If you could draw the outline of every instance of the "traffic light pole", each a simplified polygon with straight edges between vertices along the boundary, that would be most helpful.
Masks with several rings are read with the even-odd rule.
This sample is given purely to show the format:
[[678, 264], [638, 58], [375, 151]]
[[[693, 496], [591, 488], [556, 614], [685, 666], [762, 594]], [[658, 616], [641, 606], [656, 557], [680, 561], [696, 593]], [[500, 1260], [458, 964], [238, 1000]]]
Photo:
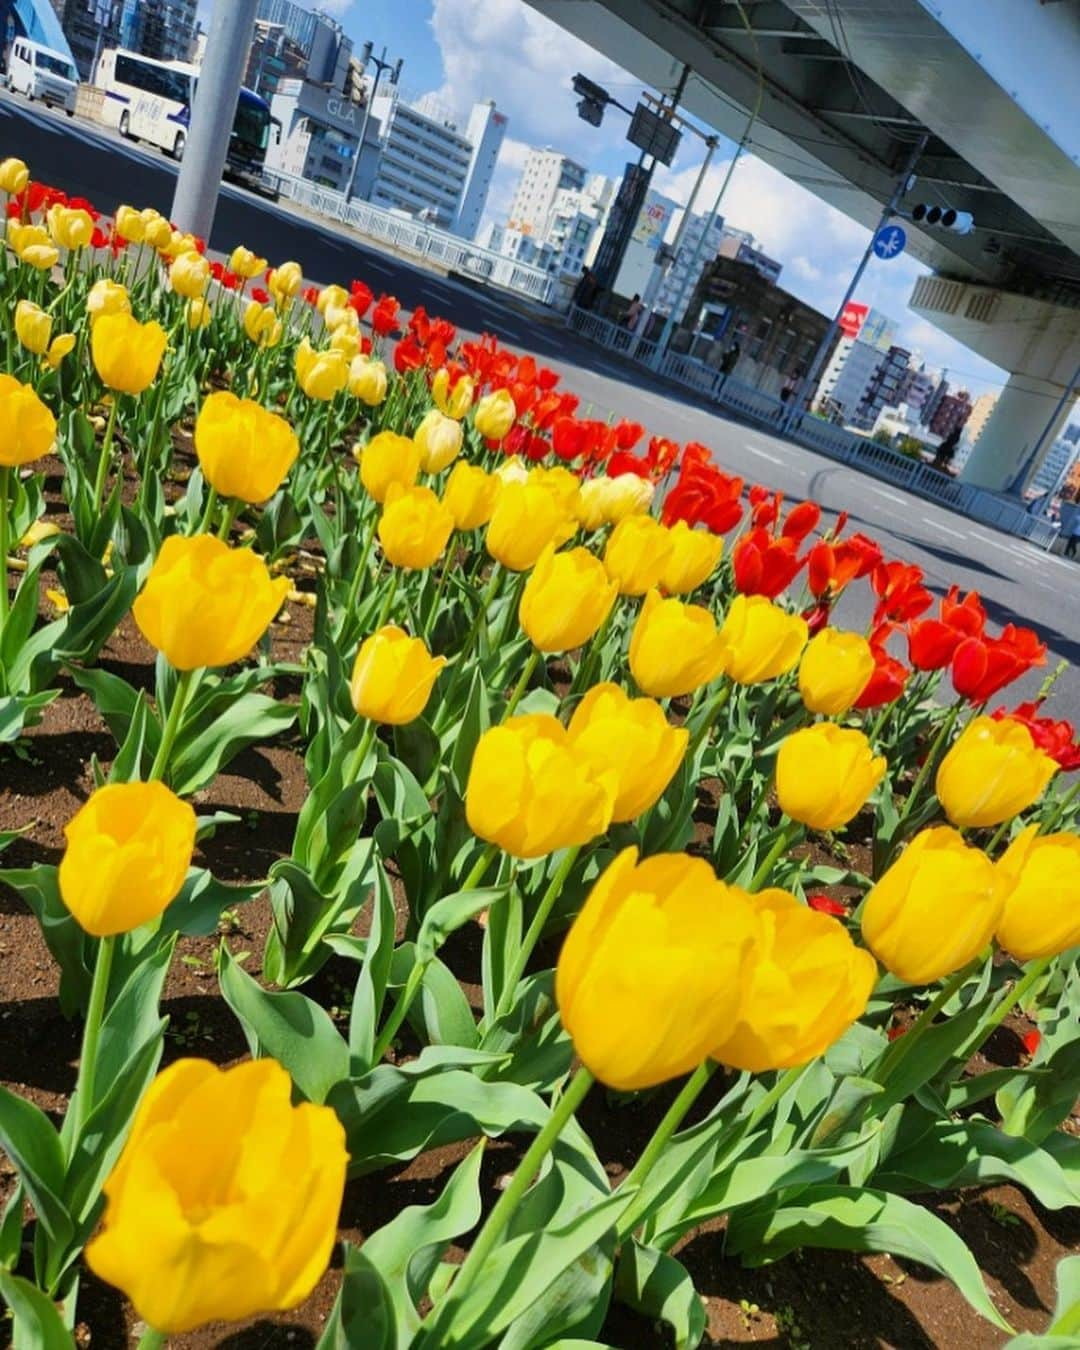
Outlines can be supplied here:
[[380, 57], [374, 57], [370, 52], [371, 43], [367, 43], [364, 50], [365, 64], [369, 61], [376, 66], [376, 73], [372, 83], [371, 91], [367, 99], [359, 136], [359, 140], [348, 182], [344, 191], [344, 197], [346, 206], [351, 201], [362, 157], [372, 106], [377, 93], [379, 82], [384, 71], [393, 71], [396, 67], [399, 72], [402, 64], [400, 60], [395, 63], [386, 61], [387, 50], [384, 46]]
[[863, 256], [859, 263], [836, 313], [830, 323], [806, 371], [799, 381], [780, 422], [779, 432], [790, 433], [797, 420], [801, 421], [805, 413], [803, 406], [808, 389], [812, 389], [839, 330], [841, 319], [857, 288], [873, 253], [873, 246], [877, 235], [893, 216], [927, 143], [928, 134], [923, 132], [915, 144], [872, 233]]
[[211, 15], [205, 61], [200, 69], [189, 129], [171, 211], [172, 221], [181, 229], [208, 240], [211, 232], [245, 67], [251, 49], [258, 0], [217, 0]]

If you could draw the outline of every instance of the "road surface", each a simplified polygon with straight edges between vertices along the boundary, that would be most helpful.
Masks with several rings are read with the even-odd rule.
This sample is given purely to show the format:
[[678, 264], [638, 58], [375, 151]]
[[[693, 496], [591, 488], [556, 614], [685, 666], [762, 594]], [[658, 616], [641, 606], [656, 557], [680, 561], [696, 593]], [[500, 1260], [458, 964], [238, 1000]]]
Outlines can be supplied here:
[[[434, 274], [313, 220], [285, 204], [272, 204], [239, 188], [224, 186], [210, 246], [225, 251], [240, 242], [275, 261], [296, 257], [313, 281], [347, 283], [354, 277], [395, 295], [408, 310], [421, 303], [432, 313], [445, 315], [467, 332], [491, 331], [515, 350], [527, 351], [564, 372], [564, 383], [581, 396], [583, 413], [625, 416], [678, 441], [697, 440], [712, 448], [719, 463], [750, 480], [781, 488], [793, 499], [812, 497], [830, 512], [849, 511], [853, 526], [878, 538], [887, 554], [920, 564], [936, 593], [954, 584], [980, 591], [994, 624], [1015, 622], [1033, 625], [1052, 649], [1048, 669], [1064, 658], [1071, 666], [1058, 682], [1051, 707], [1056, 714], [1080, 721], [1080, 565], [978, 524], [812, 452], [717, 414], [692, 394], [659, 383], [650, 387], [648, 374], [492, 292]], [[0, 96], [0, 158], [15, 154], [27, 161], [34, 176], [92, 200], [101, 211], [111, 212], [120, 201], [169, 212], [177, 167], [153, 149], [133, 145], [109, 131], [44, 110], [4, 91]], [[865, 586], [848, 595], [838, 618], [854, 627], [867, 623], [872, 605]], [[1015, 687], [1027, 697], [1037, 690], [1045, 669]]]

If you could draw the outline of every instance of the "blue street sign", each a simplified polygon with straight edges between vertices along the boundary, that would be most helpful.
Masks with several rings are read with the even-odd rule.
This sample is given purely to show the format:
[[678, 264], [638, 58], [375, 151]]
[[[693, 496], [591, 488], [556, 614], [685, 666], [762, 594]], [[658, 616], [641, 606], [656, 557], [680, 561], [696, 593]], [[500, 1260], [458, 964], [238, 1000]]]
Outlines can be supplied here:
[[872, 248], [876, 257], [885, 260], [897, 257], [904, 251], [906, 244], [906, 232], [901, 226], [890, 224], [880, 229], [874, 238]]

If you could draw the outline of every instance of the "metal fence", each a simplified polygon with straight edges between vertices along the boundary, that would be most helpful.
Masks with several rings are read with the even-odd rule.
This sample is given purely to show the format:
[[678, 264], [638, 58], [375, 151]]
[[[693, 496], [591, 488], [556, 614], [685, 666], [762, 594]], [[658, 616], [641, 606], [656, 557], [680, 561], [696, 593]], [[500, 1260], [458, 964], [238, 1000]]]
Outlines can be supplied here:
[[[925, 463], [827, 421], [806, 414], [791, 434], [796, 442], [875, 477], [893, 483], [917, 495], [935, 501], [960, 514], [1025, 539], [1042, 548], [1049, 549], [1059, 533], [1049, 522], [1028, 512], [1020, 503], [953, 478]], [[778, 426], [785, 407], [780, 400], [697, 359], [668, 351], [660, 358], [657, 373], [692, 389], [724, 408], [766, 428]], [[567, 326], [587, 338], [634, 361], [652, 366], [657, 343], [636, 336], [625, 328], [599, 316], [572, 306], [567, 315]]]
[[275, 171], [271, 176], [277, 185], [279, 194], [320, 214], [347, 225], [364, 235], [454, 271], [472, 276], [483, 283], [518, 292], [542, 304], [551, 303], [558, 283], [543, 269], [524, 264], [430, 225], [375, 206], [365, 201], [346, 202], [343, 194], [300, 177]]

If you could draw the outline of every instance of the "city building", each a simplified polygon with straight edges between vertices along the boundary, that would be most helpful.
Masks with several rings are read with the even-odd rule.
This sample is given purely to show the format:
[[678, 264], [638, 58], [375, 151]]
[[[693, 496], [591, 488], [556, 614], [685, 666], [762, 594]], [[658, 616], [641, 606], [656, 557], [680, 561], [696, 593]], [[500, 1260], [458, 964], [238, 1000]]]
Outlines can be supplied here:
[[531, 148], [512, 201], [508, 217], [508, 226], [525, 234], [543, 234], [557, 194], [560, 190], [577, 191], [584, 189], [588, 175], [585, 168], [561, 153], [550, 148]]
[[666, 264], [659, 262], [642, 297], [646, 306], [656, 313], [666, 317], [674, 312], [677, 318], [682, 319], [702, 271], [718, 254], [725, 234], [724, 218], [716, 215], [710, 226], [709, 215], [691, 212], [683, 229], [682, 222], [685, 211], [676, 212], [665, 243], [672, 250], [677, 233], [682, 228], [678, 251]]
[[768, 256], [756, 247], [752, 237], [742, 230], [728, 230], [722, 239], [718, 249], [719, 255], [750, 264], [769, 282], [777, 285], [782, 269], [782, 264]]
[[1062, 438], [1067, 441], [1073, 444], [1080, 444], [1080, 423], [1071, 423], [1065, 427], [1062, 433]]
[[1048, 492], [1056, 492], [1068, 481], [1071, 470], [1080, 456], [1080, 440], [1070, 439], [1063, 434], [1053, 442], [1039, 466], [1031, 478], [1028, 490], [1030, 495], [1038, 496]]
[[507, 127], [507, 116], [498, 111], [492, 99], [474, 104], [465, 131], [465, 137], [472, 147], [470, 159], [453, 228], [454, 233], [466, 239], [474, 239], [485, 210], [495, 168]]
[[245, 75], [245, 84], [269, 100], [276, 91], [281, 80], [299, 78], [344, 91], [352, 52], [352, 43], [337, 22], [325, 14], [308, 10], [290, 0], [259, 0], [253, 42]]
[[902, 379], [898, 391], [897, 405], [906, 405], [916, 421], [921, 418], [922, 411], [936, 389], [940, 376], [935, 372], [930, 371], [921, 363], [918, 367], [909, 366]]
[[82, 80], [90, 81], [99, 52], [108, 47], [124, 47], [155, 59], [189, 61], [193, 58], [197, 19], [197, 0], [59, 0], [55, 6]]
[[374, 204], [385, 209], [396, 209], [445, 229], [451, 228], [457, 218], [472, 160], [472, 145], [444, 112], [429, 99], [413, 105], [402, 98], [396, 85], [381, 87], [372, 102], [372, 119], [379, 123], [380, 154], [375, 177], [367, 197]]
[[962, 430], [972, 410], [972, 402], [967, 390], [961, 390], [954, 394], [946, 392], [936, 400], [933, 412], [924, 422], [930, 432], [942, 439], [951, 435], [954, 430]]
[[894, 345], [889, 347], [888, 351], [879, 355], [878, 361], [866, 384], [862, 395], [850, 419], [851, 425], [861, 430], [869, 430], [874, 427], [882, 410], [900, 406], [899, 390], [908, 372], [911, 354], [909, 350]]
[[[365, 108], [337, 91], [302, 79], [281, 79], [271, 100], [271, 113], [281, 124], [280, 139], [271, 138], [266, 157], [267, 168], [301, 177], [338, 191], [344, 190], [350, 179], [364, 121]], [[372, 116], [368, 121], [363, 154], [357, 174], [357, 190], [362, 196], [364, 187], [373, 181], [378, 157], [378, 124]]]
[[839, 420], [851, 420], [865, 399], [869, 384], [883, 357], [892, 346], [897, 330], [896, 322], [877, 310], [853, 307], [857, 312], [852, 323], [846, 327], [822, 373], [812, 403], [818, 410]]

